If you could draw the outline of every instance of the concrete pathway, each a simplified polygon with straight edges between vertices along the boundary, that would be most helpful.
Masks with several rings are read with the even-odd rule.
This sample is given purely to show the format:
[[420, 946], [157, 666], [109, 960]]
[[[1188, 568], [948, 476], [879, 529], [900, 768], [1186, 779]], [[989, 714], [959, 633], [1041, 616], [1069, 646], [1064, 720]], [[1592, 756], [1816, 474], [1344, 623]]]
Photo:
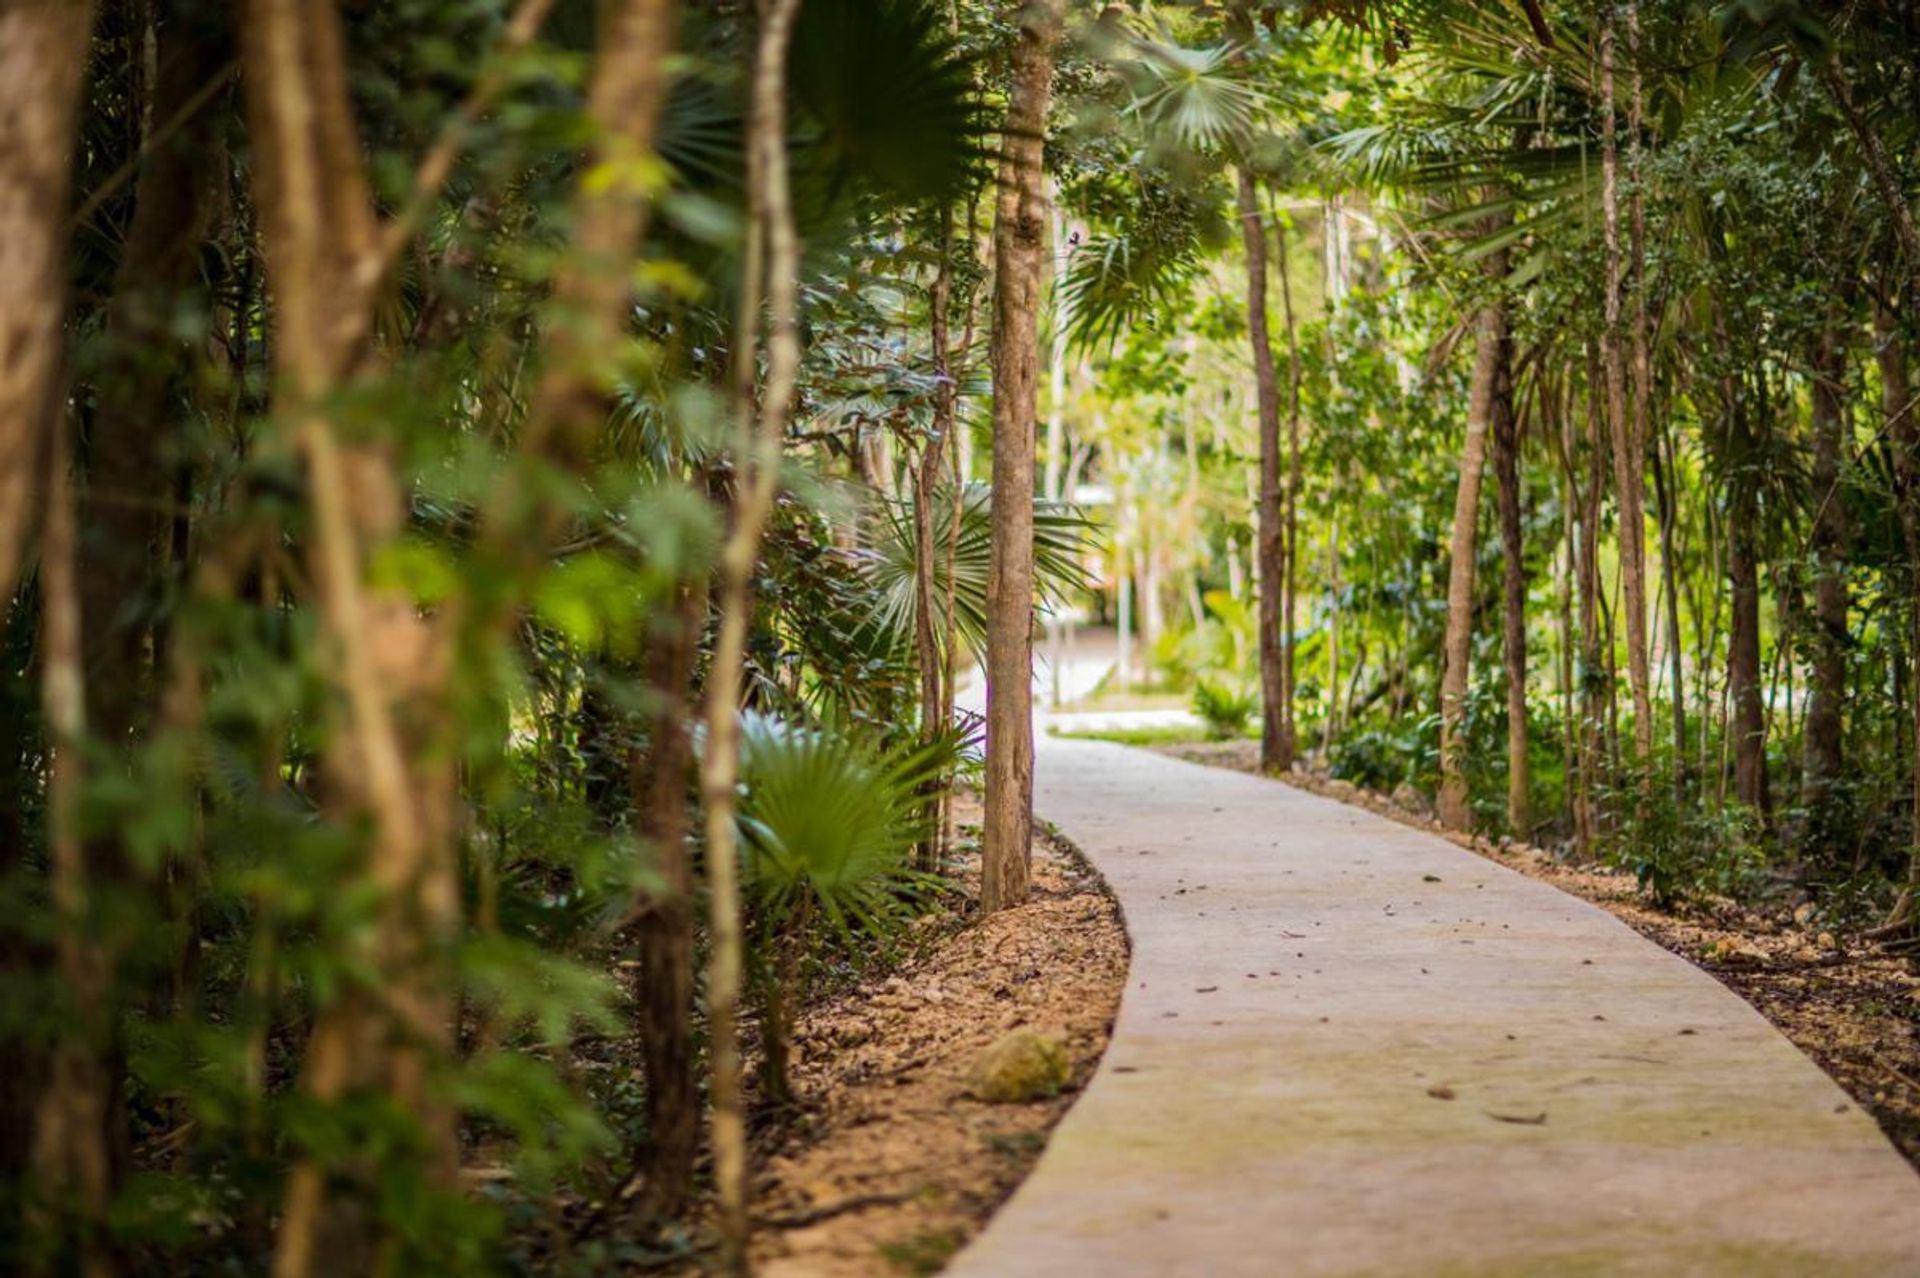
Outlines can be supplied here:
[[1118, 894], [1134, 944], [1131, 976], [1111, 1046], [1089, 1089], [1061, 1124], [1031, 1177], [948, 1272], [962, 1278], [1376, 1275], [1380, 1278], [1613, 1278], [1617, 1275], [1920, 1277], [1920, 1180], [1841, 1090], [1733, 993], [1596, 908], [1417, 830], [1275, 783], [1109, 744], [1040, 738], [1037, 805], [1088, 853]]

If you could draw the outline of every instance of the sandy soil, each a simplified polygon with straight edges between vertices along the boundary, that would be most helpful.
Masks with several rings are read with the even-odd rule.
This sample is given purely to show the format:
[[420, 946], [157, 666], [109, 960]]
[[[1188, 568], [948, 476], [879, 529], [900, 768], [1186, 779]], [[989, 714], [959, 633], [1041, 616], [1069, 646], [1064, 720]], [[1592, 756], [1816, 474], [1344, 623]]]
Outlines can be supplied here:
[[[1828, 1073], [1873, 1117], [1910, 1162], [1920, 1169], [1920, 961], [1850, 942], [1784, 914], [1768, 914], [1722, 899], [1693, 902], [1669, 911], [1650, 905], [1630, 873], [1568, 864], [1539, 849], [1442, 832], [1427, 816], [1402, 808], [1383, 796], [1313, 773], [1295, 772], [1285, 782], [1439, 834], [1490, 859], [1599, 905], [1657, 943], [1703, 968], [1747, 1000]], [[1152, 748], [1180, 759], [1257, 774], [1258, 743], [1230, 741], [1214, 743], [1172, 743]]]
[[[760, 1149], [753, 1194], [755, 1271], [766, 1277], [846, 1278], [934, 1272], [973, 1235], [1024, 1176], [1104, 1051], [1126, 975], [1128, 942], [1116, 907], [1097, 878], [1066, 850], [1043, 837], [1034, 849], [1034, 896], [1027, 905], [984, 919], [936, 915], [924, 921], [906, 962], [891, 973], [817, 1001], [805, 1010], [796, 1028], [794, 1079], [806, 1111]], [[1059, 1098], [1016, 1105], [987, 1105], [964, 1096], [963, 1076], [976, 1055], [1001, 1034], [1019, 1026], [1059, 1033], [1072, 1059], [1072, 1082]], [[978, 875], [977, 851], [967, 839], [956, 872], [971, 898]], [[963, 824], [978, 812], [961, 809]]]

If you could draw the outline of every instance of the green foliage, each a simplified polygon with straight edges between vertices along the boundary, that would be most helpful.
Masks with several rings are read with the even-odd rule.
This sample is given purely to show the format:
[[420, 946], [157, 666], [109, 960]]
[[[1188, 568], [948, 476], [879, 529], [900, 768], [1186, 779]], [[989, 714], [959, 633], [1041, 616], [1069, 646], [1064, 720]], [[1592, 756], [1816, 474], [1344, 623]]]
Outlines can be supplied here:
[[[970, 483], [962, 491], [957, 504], [951, 488], [936, 488], [932, 500], [933, 588], [932, 609], [937, 633], [952, 627], [967, 650], [982, 651], [986, 638], [987, 588], [991, 554], [991, 494], [987, 484]], [[918, 537], [911, 499], [882, 506], [874, 540], [859, 556], [874, 594], [867, 620], [883, 645], [902, 653], [912, 649], [917, 591], [916, 548]], [[1089, 584], [1084, 558], [1093, 529], [1085, 517], [1070, 507], [1037, 500], [1034, 516], [1033, 560], [1036, 595], [1043, 607], [1058, 604]], [[952, 597], [952, 615], [947, 615], [949, 593]], [[948, 555], [951, 548], [952, 567], [949, 575]]]
[[846, 942], [858, 931], [884, 935], [907, 916], [913, 894], [929, 884], [909, 863], [909, 852], [923, 832], [922, 788], [949, 772], [967, 739], [951, 732], [928, 743], [881, 744], [862, 734], [797, 725], [750, 713], [742, 719], [742, 795], [738, 818], [746, 854], [745, 881], [758, 913], [774, 931], [816, 910]]
[[1251, 689], [1231, 685], [1203, 677], [1195, 683], [1191, 702], [1194, 713], [1199, 716], [1213, 739], [1229, 739], [1243, 736], [1259, 707], [1259, 696]]
[[1604, 854], [1610, 862], [1632, 872], [1641, 886], [1657, 903], [1666, 904], [1704, 894], [1738, 898], [1753, 893], [1766, 864], [1768, 849], [1757, 815], [1734, 804], [1717, 811], [1675, 801], [1670, 791], [1654, 786], [1645, 794], [1622, 795], [1615, 807], [1624, 815], [1619, 826], [1605, 844]]

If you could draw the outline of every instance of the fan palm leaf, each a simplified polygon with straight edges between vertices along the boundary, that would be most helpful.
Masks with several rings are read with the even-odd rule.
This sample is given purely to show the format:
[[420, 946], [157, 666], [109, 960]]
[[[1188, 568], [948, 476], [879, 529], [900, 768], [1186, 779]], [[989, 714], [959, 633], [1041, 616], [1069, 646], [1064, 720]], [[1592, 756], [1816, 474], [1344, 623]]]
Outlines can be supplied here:
[[[937, 631], [952, 629], [964, 646], [978, 651], [985, 643], [991, 536], [990, 490], [986, 484], [972, 483], [962, 488], [950, 590], [946, 551], [956, 523], [952, 489], [937, 489], [933, 496], [934, 582], [933, 614]], [[916, 566], [917, 535], [911, 500], [886, 505], [871, 548], [863, 553], [863, 565], [875, 592], [871, 625], [904, 649], [911, 646], [918, 585]], [[1036, 591], [1043, 602], [1054, 603], [1090, 584], [1082, 560], [1092, 526], [1079, 512], [1059, 503], [1037, 502], [1034, 520], [1034, 567]], [[949, 592], [954, 600], [951, 619], [946, 612]]]

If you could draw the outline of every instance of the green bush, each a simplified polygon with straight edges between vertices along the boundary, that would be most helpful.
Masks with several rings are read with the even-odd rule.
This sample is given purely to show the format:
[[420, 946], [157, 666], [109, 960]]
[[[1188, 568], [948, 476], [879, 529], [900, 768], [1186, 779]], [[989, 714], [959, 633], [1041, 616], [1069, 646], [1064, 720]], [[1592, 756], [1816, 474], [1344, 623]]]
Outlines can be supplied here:
[[1243, 736], [1259, 704], [1252, 690], [1202, 677], [1196, 682], [1191, 701], [1192, 711], [1202, 719], [1211, 737], [1221, 740]]

